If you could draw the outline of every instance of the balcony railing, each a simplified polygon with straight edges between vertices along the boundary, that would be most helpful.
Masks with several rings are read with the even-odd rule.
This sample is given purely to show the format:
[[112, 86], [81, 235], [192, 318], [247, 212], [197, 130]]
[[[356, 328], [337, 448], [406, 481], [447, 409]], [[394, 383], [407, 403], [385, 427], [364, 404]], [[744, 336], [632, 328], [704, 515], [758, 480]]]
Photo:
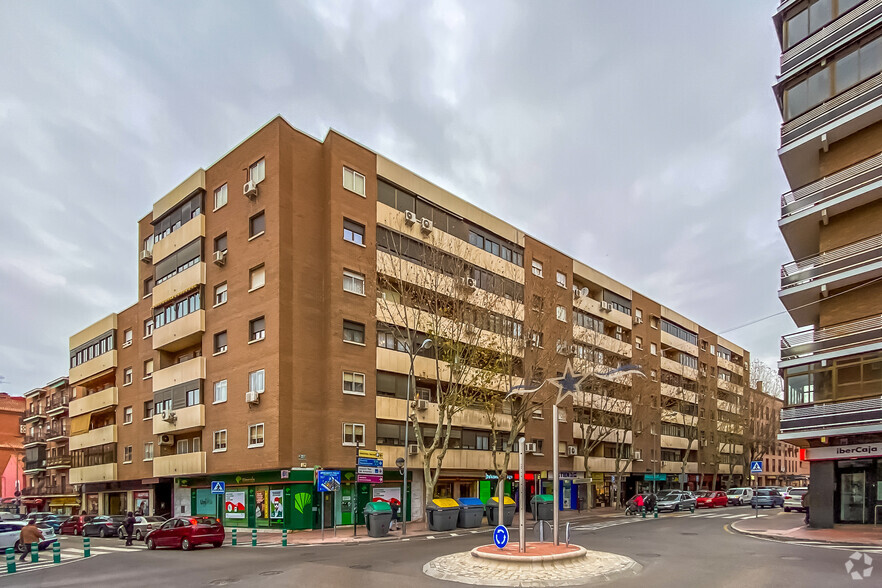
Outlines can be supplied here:
[[46, 443], [46, 435], [42, 432], [37, 434], [31, 435], [26, 435], [24, 439], [25, 444], [38, 443]]
[[786, 264], [781, 268], [781, 287], [784, 289], [805, 283], [826, 275], [856, 266], [882, 257], [882, 234], [841, 247]]
[[25, 410], [22, 417], [23, 420], [28, 420], [36, 418], [45, 418], [45, 412], [42, 406], [32, 406]]
[[52, 457], [47, 458], [46, 463], [47, 468], [59, 467], [71, 467], [71, 456], [67, 454], [63, 455]]
[[800, 430], [824, 429], [835, 426], [849, 426], [878, 423], [882, 420], [882, 398], [870, 398], [868, 399], [806, 406], [786, 407], [781, 411], [780, 428], [782, 433]]
[[66, 393], [62, 395], [57, 395], [50, 397], [47, 408], [47, 412], [48, 412], [62, 408], [66, 408], [68, 405], [70, 400]]
[[25, 471], [30, 471], [34, 470], [45, 469], [47, 462], [45, 458], [31, 461], [25, 461], [24, 466]]
[[817, 329], [809, 329], [786, 335], [781, 338], [781, 356], [782, 360], [813, 354], [823, 351], [830, 351], [882, 340], [882, 316], [876, 316], [846, 323]]
[[783, 124], [781, 130], [781, 147], [817, 130], [838, 118], [867, 105], [882, 96], [882, 74], [877, 74], [849, 90], [838, 95], [803, 114]]
[[856, 190], [874, 182], [879, 181], [882, 176], [882, 152], [798, 189], [784, 194], [781, 198], [782, 218], [786, 218], [794, 214], [818, 204], [828, 201], [847, 192]]
[[35, 487], [31, 487], [22, 489], [22, 495], [27, 496], [41, 496], [64, 495], [75, 495], [79, 493], [76, 487], [69, 484], [58, 484], [56, 485], [42, 485]]
[[67, 428], [63, 427], [54, 427], [47, 431], [45, 435], [48, 440], [53, 440], [58, 438], [67, 437], [69, 436], [69, 432]]

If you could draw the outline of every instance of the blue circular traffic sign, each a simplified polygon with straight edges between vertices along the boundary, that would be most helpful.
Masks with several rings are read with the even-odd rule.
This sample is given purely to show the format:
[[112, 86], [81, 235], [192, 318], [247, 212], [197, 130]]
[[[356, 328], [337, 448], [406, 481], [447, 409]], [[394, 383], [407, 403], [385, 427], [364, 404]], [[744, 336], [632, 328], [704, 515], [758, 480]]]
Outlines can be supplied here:
[[502, 550], [507, 544], [509, 539], [509, 533], [506, 527], [502, 525], [500, 525], [495, 528], [493, 536], [495, 545]]

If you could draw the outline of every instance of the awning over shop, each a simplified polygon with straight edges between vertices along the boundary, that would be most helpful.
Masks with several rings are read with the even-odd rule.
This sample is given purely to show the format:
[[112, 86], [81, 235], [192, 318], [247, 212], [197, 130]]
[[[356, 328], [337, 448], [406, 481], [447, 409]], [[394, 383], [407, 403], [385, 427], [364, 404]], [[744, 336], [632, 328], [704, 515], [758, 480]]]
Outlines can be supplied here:
[[91, 414], [85, 414], [70, 418], [70, 436], [87, 433], [89, 429]]
[[79, 506], [80, 502], [78, 498], [53, 498], [49, 503], [49, 507]]

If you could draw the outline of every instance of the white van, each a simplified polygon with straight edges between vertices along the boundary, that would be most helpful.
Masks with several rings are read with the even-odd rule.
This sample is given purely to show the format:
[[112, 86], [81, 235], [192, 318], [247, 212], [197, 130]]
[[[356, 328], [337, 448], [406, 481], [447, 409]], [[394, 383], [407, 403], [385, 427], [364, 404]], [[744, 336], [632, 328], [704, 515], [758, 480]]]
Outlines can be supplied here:
[[754, 489], [747, 487], [743, 488], [732, 488], [727, 491], [727, 497], [729, 505], [735, 505], [740, 506], [745, 504], [749, 504], [754, 494]]

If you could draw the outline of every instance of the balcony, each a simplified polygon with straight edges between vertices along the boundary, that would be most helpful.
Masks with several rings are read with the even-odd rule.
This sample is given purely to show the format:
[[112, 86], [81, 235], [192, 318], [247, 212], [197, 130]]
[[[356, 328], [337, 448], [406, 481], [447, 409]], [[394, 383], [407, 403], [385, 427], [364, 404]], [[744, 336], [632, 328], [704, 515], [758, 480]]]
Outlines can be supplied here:
[[[681, 461], [662, 461], [662, 466], [659, 473], [672, 474], [678, 474], [683, 472], [683, 465]], [[698, 464], [695, 462], [687, 461], [686, 466], [685, 473], [690, 474], [694, 474], [698, 473]]]
[[718, 366], [740, 376], [743, 376], [744, 370], [741, 363], [736, 363], [719, 356], [717, 358]]
[[152, 378], [153, 384], [153, 391], [156, 392], [183, 383], [199, 379], [205, 379], [206, 369], [206, 361], [204, 357], [199, 357], [155, 371]]
[[781, 411], [779, 440], [794, 440], [834, 435], [851, 435], [882, 431], [882, 398], [878, 397], [858, 400], [815, 405], [786, 407]]
[[32, 435], [26, 435], [24, 438], [24, 447], [29, 447], [46, 444], [46, 436], [43, 432], [39, 432]]
[[[404, 422], [407, 401], [402, 399], [378, 396], [376, 400], [376, 418], [382, 420], [394, 420]], [[453, 420], [453, 426], [483, 429], [490, 429], [490, 423], [484, 411], [472, 409], [466, 409], [457, 414]], [[420, 423], [434, 424], [438, 422], [438, 403], [429, 403], [427, 410], [411, 410], [411, 415], [416, 414], [419, 418]], [[511, 425], [511, 416], [504, 414], [496, 414], [496, 429], [508, 430]], [[154, 434], [158, 434], [156, 430], [155, 419], [154, 422]]]
[[665, 357], [661, 357], [660, 362], [661, 368], [675, 374], [681, 375], [685, 378], [695, 381], [698, 379], [698, 369], [687, 366]]
[[108, 481], [115, 481], [117, 478], [117, 462], [69, 469], [70, 482], [73, 484], [78, 484]]
[[176, 274], [155, 286], [152, 295], [154, 308], [179, 296], [184, 293], [194, 289], [198, 286], [206, 283], [206, 263], [201, 261], [194, 265]]
[[169, 477], [185, 475], [203, 474], [206, 473], [206, 452], [192, 452], [192, 453], [169, 455], [167, 456], [155, 457], [153, 461], [153, 477]]
[[46, 409], [46, 414], [49, 416], [54, 416], [62, 413], [68, 409], [70, 400], [66, 393], [62, 395], [57, 395], [50, 398], [48, 405]]
[[676, 349], [680, 351], [688, 354], [698, 358], [699, 350], [698, 346], [671, 334], [666, 331], [662, 330], [660, 334], [662, 346]]
[[44, 457], [43, 459], [34, 460], [30, 461], [25, 461], [24, 466], [24, 472], [27, 474], [37, 473], [38, 472], [45, 471], [47, 466], [47, 461]]
[[46, 437], [48, 442], [54, 442], [66, 440], [69, 435], [68, 429], [64, 427], [55, 427], [46, 432]]
[[805, 113], [783, 124], [781, 128], [781, 147], [779, 151], [779, 157], [790, 185], [803, 185], [815, 179], [819, 163], [819, 152], [828, 144], [833, 143], [881, 120], [882, 114], [882, 72], [819, 105]]
[[46, 463], [46, 467], [49, 469], [62, 469], [71, 467], [71, 457], [68, 453], [67, 455], [56, 456], [47, 458]]
[[717, 377], [717, 387], [719, 388], [735, 394], [742, 394], [743, 390], [741, 385], [731, 381], [725, 380]]
[[845, 355], [862, 353], [882, 348], [882, 315], [816, 329], [807, 329], [783, 336], [780, 343], [782, 360], [779, 364], [780, 369], [804, 363], [807, 356], [812, 356], [812, 361], [820, 361]]
[[[882, 0], [869, 0], [824, 26], [820, 30], [793, 46], [782, 54], [780, 59], [782, 80], [788, 79], [802, 71], [805, 66], [810, 65], [876, 26], [882, 19]], [[782, 21], [780, 11], [776, 17], [776, 21]], [[778, 22], [779, 30], [784, 23]]]
[[592, 347], [608, 351], [616, 355], [628, 358], [632, 358], [632, 347], [630, 343], [606, 335], [578, 325], [573, 325], [573, 333], [574, 341], [582, 344], [590, 348]]
[[584, 296], [574, 291], [574, 299], [573, 303], [576, 308], [629, 330], [633, 328], [633, 319], [631, 315], [622, 312], [616, 309], [603, 309], [600, 301], [594, 299], [588, 296]]
[[114, 368], [118, 365], [117, 350], [112, 350], [79, 365], [69, 369], [69, 379], [71, 383], [77, 382], [81, 382], [95, 375]]
[[74, 451], [90, 447], [94, 447], [117, 442], [117, 425], [108, 425], [106, 426], [94, 429], [82, 434], [72, 436], [69, 440], [69, 450]]
[[198, 429], [205, 426], [205, 406], [200, 404], [172, 411], [173, 416], [173, 420], [165, 421], [161, 414], [154, 415], [152, 423], [153, 431], [153, 435], [172, 434], [176, 434]]
[[882, 234], [786, 264], [781, 268], [781, 287], [779, 297], [798, 326], [805, 326], [816, 323], [818, 316], [818, 306], [809, 304], [823, 298], [829, 291], [849, 286], [882, 276]]
[[[616, 472], [617, 466], [615, 458], [597, 457], [588, 457], [588, 464], [592, 472], [597, 472], [612, 473]], [[644, 466], [644, 462], [648, 465], [649, 461], [638, 460], [632, 461], [627, 457], [617, 464], [620, 469], [624, 466], [624, 472], [628, 473], [635, 471]], [[581, 472], [585, 471], [585, 461], [583, 456], [579, 455], [574, 458], [574, 463], [573, 467], [574, 471]]]
[[205, 310], [199, 310], [164, 325], [154, 330], [152, 337], [153, 349], [174, 352], [193, 345], [200, 341], [205, 330]]
[[110, 387], [98, 392], [94, 392], [70, 402], [69, 407], [69, 416], [73, 417], [93, 412], [118, 405], [118, 387]]
[[205, 237], [205, 214], [200, 214], [185, 223], [162, 239], [154, 243], [152, 252], [154, 263], [167, 257], [185, 245], [200, 237]]
[[31, 422], [35, 422], [42, 419], [46, 419], [46, 415], [44, 411], [42, 406], [33, 405], [22, 414], [22, 422], [26, 423]]
[[[449, 449], [444, 460], [444, 468], [459, 470], [478, 470], [482, 472], [495, 469], [493, 461], [493, 452], [488, 450]], [[397, 459], [405, 457], [404, 446], [394, 446], [378, 445], [377, 449], [383, 453], [384, 464], [395, 464]], [[409, 468], [421, 468], [422, 464], [420, 455], [407, 455]], [[518, 467], [518, 456], [516, 452], [511, 455], [508, 467], [510, 471], [515, 471]], [[503, 452], [497, 452], [496, 455], [500, 466], [505, 458]]]

